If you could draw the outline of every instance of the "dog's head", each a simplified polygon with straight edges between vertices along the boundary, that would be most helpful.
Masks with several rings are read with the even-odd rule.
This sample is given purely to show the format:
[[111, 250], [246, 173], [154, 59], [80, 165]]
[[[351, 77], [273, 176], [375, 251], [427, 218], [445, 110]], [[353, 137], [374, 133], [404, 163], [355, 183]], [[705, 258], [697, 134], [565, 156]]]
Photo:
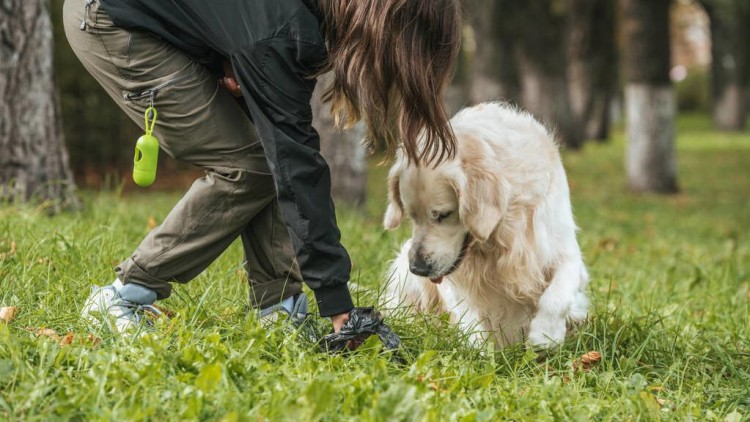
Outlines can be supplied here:
[[388, 181], [388, 205], [384, 219], [384, 227], [389, 230], [398, 227], [406, 215], [413, 221], [412, 245], [409, 256], [411, 272], [439, 283], [444, 277], [458, 268], [473, 242], [484, 242], [491, 238], [501, 221], [507, 207], [507, 192], [500, 177], [493, 151], [478, 137], [458, 135], [458, 157], [435, 166], [423, 165], [418, 166], [408, 162], [404, 157], [398, 157], [389, 174]]

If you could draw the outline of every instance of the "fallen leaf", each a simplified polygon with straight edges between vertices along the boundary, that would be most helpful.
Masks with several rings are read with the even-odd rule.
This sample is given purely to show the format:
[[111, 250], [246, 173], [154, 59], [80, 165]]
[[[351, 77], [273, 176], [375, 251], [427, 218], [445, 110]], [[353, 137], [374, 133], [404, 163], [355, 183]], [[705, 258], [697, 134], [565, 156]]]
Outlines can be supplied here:
[[61, 337], [55, 330], [48, 328], [42, 328], [26, 327], [25, 330], [34, 334], [39, 337], [46, 337], [58, 342], [60, 346], [66, 346], [74, 344], [78, 344], [90, 346], [95, 348], [101, 343], [101, 339], [89, 333], [86, 337], [77, 336], [74, 332], [69, 332], [65, 335]]
[[573, 366], [574, 370], [579, 371], [588, 371], [601, 360], [601, 353], [597, 351], [591, 351], [584, 354], [577, 360], [573, 362]]
[[618, 244], [618, 243], [617, 239], [611, 238], [604, 238], [599, 240], [598, 245], [599, 248], [604, 250], [610, 252], [614, 251]]
[[601, 356], [600, 352], [596, 351], [592, 351], [582, 355], [581, 359], [583, 363], [596, 363], [600, 361], [601, 360]]
[[432, 378], [425, 378], [425, 377], [421, 375], [416, 378], [418, 382], [426, 384], [428, 388], [432, 389], [434, 391], [439, 392], [448, 391], [442, 388], [441, 388], [438, 382]]
[[37, 329], [37, 335], [40, 336], [44, 336], [56, 339], [59, 339], [59, 336], [55, 330], [48, 328]]
[[11, 241], [10, 245], [10, 249], [8, 252], [0, 253], [0, 259], [3, 259], [9, 256], [16, 254], [16, 245], [15, 241]]
[[174, 318], [174, 317], [176, 314], [172, 311], [157, 305], [151, 305], [155, 308], [161, 312], [168, 318]]
[[25, 330], [30, 332], [34, 334], [39, 337], [47, 337], [52, 339], [56, 341], [60, 341], [60, 337], [55, 330], [48, 328], [42, 328], [26, 327]]
[[0, 320], [1, 320], [6, 323], [10, 323], [15, 317], [18, 314], [19, 310], [17, 307], [4, 307], [0, 308]]
[[100, 339], [92, 334], [88, 334], [86, 337], [76, 336], [75, 332], [70, 332], [59, 340], [60, 346], [65, 346], [74, 344], [78, 344], [86, 346], [97, 347], [101, 343], [101, 339]]
[[150, 231], [151, 231], [158, 226], [158, 222], [157, 221], [153, 216], [149, 216], [147, 220], [147, 230]]
[[72, 344], [75, 337], [75, 335], [73, 332], [69, 332], [59, 340], [59, 344], [62, 346], [68, 345]]
[[101, 342], [101, 339], [97, 337], [92, 334], [89, 334], [86, 339], [86, 343], [90, 344], [94, 348], [99, 346]]

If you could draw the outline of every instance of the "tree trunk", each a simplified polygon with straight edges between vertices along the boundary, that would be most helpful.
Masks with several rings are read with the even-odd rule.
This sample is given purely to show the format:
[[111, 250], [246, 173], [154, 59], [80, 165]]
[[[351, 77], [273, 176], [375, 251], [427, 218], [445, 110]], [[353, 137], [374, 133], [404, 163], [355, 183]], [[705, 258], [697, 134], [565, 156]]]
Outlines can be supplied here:
[[745, 0], [729, 0], [725, 1], [703, 0], [702, 2], [710, 18], [712, 46], [712, 87], [713, 119], [715, 127], [720, 130], [729, 131], [740, 131], [745, 129], [748, 112], [747, 101], [750, 87], [750, 49], [747, 42], [750, 37], [750, 7]]
[[364, 136], [364, 129], [360, 124], [351, 129], [342, 131], [335, 128], [334, 119], [331, 113], [330, 104], [322, 102], [322, 95], [324, 91], [331, 83], [332, 73], [320, 76], [313, 96], [312, 103], [314, 117], [313, 124], [321, 137], [321, 153], [330, 166], [332, 178], [332, 194], [337, 203], [358, 206], [364, 206], [366, 198], [367, 167], [366, 152], [361, 142]]
[[508, 18], [505, 14], [509, 0], [470, 0], [469, 5], [470, 21], [473, 29], [476, 48], [472, 65], [471, 80], [469, 91], [469, 99], [471, 103], [502, 100], [516, 103], [520, 103], [520, 83], [517, 66], [513, 57], [513, 48], [514, 38]]
[[561, 143], [572, 148], [579, 148], [584, 140], [580, 124], [572, 111], [567, 75], [566, 35], [568, 28], [566, 21], [568, 12], [562, 2], [555, 0], [542, 0], [531, 2], [520, 2], [516, 0], [471, 0], [472, 19], [477, 47], [474, 61], [471, 92], [472, 103], [503, 98], [509, 101], [518, 103], [555, 130]]
[[[521, 84], [522, 88], [521, 101], [524, 107], [556, 132], [559, 141], [566, 146], [573, 149], [578, 149], [583, 145], [584, 139], [580, 124], [576, 118], [571, 106], [568, 89], [568, 84], [564, 74], [553, 74], [549, 72], [547, 67], [538, 63], [528, 54], [528, 50], [522, 49], [525, 51], [518, 50], [518, 62], [521, 75]], [[558, 69], [566, 67], [562, 63]]]
[[610, 124], [610, 105], [614, 97], [618, 79], [616, 46], [615, 39], [616, 7], [615, 0], [566, 0], [569, 13], [569, 28], [568, 49], [571, 104], [577, 120], [582, 123], [585, 139], [606, 140], [609, 134]]
[[[111, 173], [121, 169], [129, 172], [132, 165], [134, 140], [144, 133], [116, 104], [96, 80], [90, 76], [66, 41], [62, 19], [63, 0], [51, 0], [51, 14], [55, 40], [59, 40], [54, 50], [55, 75], [57, 88], [60, 95], [65, 140], [68, 147], [71, 170], [79, 177], [78, 184], [100, 188], [103, 180]], [[175, 160], [163, 153], [159, 165], [160, 171], [174, 166]], [[90, 178], [81, 179], [80, 175], [90, 175]]]
[[41, 201], [50, 213], [79, 205], [75, 192], [75, 187], [69, 166], [67, 150], [64, 143], [59, 102], [54, 82], [53, 67], [53, 43], [52, 30], [47, 0], [6, 0], [0, 4], [0, 98], [0, 200], [13, 203], [29, 201]]
[[467, 41], [465, 37], [466, 31], [464, 31], [464, 37], [453, 77], [450, 84], [446, 89], [444, 96], [444, 101], [446, 105], [449, 116], [452, 116], [470, 103], [471, 75], [469, 74], [471, 62], [472, 52], [467, 49]]
[[567, 46], [567, 10], [561, 2], [549, 1], [520, 2], [516, 1], [509, 2], [505, 13], [516, 23], [512, 27], [517, 37], [514, 47], [514, 55], [519, 67], [522, 105], [544, 122], [554, 127], [560, 141], [568, 147], [576, 149], [582, 146], [584, 138], [580, 123], [572, 111], [568, 81], [568, 63], [566, 50]]
[[624, 59], [625, 74], [627, 79], [626, 94], [627, 136], [628, 145], [626, 161], [626, 167], [631, 190], [638, 192], [672, 193], [677, 191], [676, 168], [674, 150], [674, 127], [675, 103], [674, 94], [669, 77], [670, 63], [669, 16], [669, 0], [621, 0], [623, 17]]
[[648, 84], [628, 83], [626, 90], [628, 132], [627, 171], [631, 189], [638, 192], [677, 192], [673, 139], [674, 141], [674, 111], [676, 107], [673, 89], [669, 86], [656, 86]]

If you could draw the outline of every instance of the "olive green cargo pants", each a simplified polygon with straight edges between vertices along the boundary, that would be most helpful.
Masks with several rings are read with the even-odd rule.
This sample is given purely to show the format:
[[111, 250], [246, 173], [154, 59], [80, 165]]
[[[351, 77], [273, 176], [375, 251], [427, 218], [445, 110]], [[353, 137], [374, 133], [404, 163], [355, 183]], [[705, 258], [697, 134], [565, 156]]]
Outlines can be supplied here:
[[199, 166], [205, 170], [205, 176], [197, 180], [160, 225], [148, 234], [131, 256], [115, 268], [118, 278], [124, 283], [135, 283], [155, 291], [159, 299], [169, 297], [172, 282], [186, 283], [203, 271], [239, 236], [242, 240], [251, 287], [251, 303], [257, 307], [265, 307], [301, 292], [302, 284], [291, 241], [278, 204], [272, 177], [256, 130], [235, 99], [218, 85], [217, 79], [205, 68], [171, 45], [145, 32], [129, 31], [115, 26], [96, 0], [66, 0], [64, 6], [64, 26], [69, 43], [84, 66], [123, 110], [143, 128], [143, 116], [152, 99], [159, 114], [154, 134], [159, 139], [161, 149], [174, 158]]

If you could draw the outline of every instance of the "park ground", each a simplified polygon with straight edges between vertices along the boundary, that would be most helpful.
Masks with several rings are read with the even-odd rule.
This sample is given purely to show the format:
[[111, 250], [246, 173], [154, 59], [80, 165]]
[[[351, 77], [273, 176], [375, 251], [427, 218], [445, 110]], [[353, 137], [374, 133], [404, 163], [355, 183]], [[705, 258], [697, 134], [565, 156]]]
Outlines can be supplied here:
[[[518, 346], [504, 350], [474, 350], [443, 317], [396, 314], [388, 320], [405, 343], [399, 362], [372, 340], [351, 356], [329, 356], [282, 325], [264, 329], [247, 310], [247, 289], [241, 265], [241, 248], [236, 244], [194, 282], [178, 288], [163, 305], [177, 314], [172, 320], [158, 323], [155, 333], [131, 342], [101, 331], [92, 336], [77, 314], [92, 285], [112, 282], [111, 268], [130, 253], [147, 231], [164, 218], [180, 193], [82, 192], [86, 207], [81, 213], [47, 217], [39, 208], [0, 205], [0, 306], [15, 306], [19, 313], [8, 323], [0, 323], [0, 420], [365, 420], [653, 420], [750, 421], [750, 135], [714, 133], [705, 117], [682, 116], [679, 121], [677, 148], [681, 194], [667, 197], [628, 194], [623, 169], [624, 140], [620, 130], [609, 144], [588, 143], [582, 152], [565, 152], [576, 217], [581, 228], [579, 239], [591, 273], [592, 307], [588, 321], [557, 352], [542, 356]], [[367, 290], [355, 294], [360, 306], [375, 303], [388, 262], [408, 233], [408, 227], [385, 233], [380, 225], [385, 195], [385, 167], [372, 167], [370, 200], [364, 212], [339, 209], [340, 226], [354, 262], [353, 279]]]

